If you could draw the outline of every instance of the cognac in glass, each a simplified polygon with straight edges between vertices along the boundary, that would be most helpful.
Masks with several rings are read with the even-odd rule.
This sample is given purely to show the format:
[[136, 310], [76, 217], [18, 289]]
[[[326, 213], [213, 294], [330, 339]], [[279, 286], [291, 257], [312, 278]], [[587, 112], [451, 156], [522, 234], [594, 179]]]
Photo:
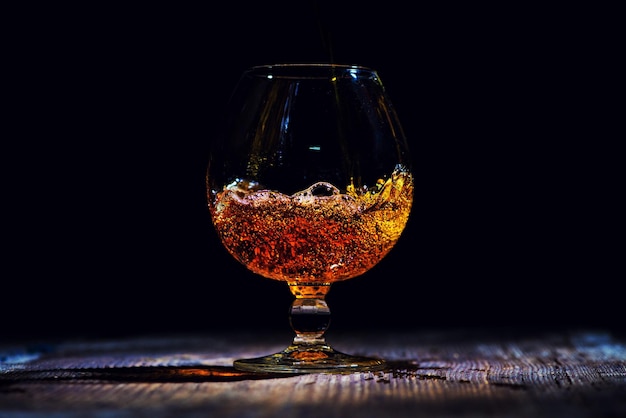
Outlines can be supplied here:
[[241, 370], [280, 373], [338, 373], [379, 370], [385, 367], [384, 360], [339, 352], [327, 343], [324, 335], [330, 323], [330, 309], [324, 299], [333, 283], [354, 278], [370, 270], [392, 250], [405, 228], [413, 202], [413, 179], [407, 142], [396, 113], [375, 70], [361, 66], [330, 64], [279, 64], [253, 67], [243, 73], [227, 105], [224, 129], [212, 145], [206, 177], [208, 206], [212, 221], [222, 243], [231, 255], [248, 269], [262, 277], [285, 282], [294, 297], [289, 317], [295, 335], [292, 342], [283, 351], [256, 358], [235, 360], [234, 367]]

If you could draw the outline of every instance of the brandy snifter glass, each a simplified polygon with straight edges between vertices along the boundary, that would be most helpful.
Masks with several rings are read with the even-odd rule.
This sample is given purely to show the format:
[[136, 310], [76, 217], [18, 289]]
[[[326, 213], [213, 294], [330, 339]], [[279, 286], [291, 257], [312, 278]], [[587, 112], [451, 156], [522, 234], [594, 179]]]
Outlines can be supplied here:
[[206, 176], [207, 201], [212, 222], [223, 245], [236, 260], [261, 277], [285, 282], [294, 298], [288, 315], [295, 337], [283, 351], [261, 357], [235, 360], [234, 367], [240, 370], [279, 373], [338, 373], [379, 370], [385, 367], [384, 359], [341, 353], [327, 343], [324, 335], [330, 323], [330, 309], [324, 299], [333, 283], [358, 277], [374, 267], [392, 250], [404, 230], [412, 207], [414, 182], [406, 138], [393, 106], [376, 70], [362, 66], [331, 64], [279, 64], [252, 67], [243, 73], [227, 105], [224, 129], [213, 141]]

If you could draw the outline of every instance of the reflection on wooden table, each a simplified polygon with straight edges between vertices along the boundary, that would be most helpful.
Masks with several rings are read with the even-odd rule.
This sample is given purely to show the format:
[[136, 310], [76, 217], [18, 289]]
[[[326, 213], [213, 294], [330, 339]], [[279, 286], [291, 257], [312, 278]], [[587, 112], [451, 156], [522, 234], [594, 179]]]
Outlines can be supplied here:
[[336, 335], [332, 339], [333, 346], [343, 351], [382, 358], [388, 362], [388, 369], [378, 372], [343, 374], [261, 374], [238, 371], [231, 366], [236, 358], [264, 355], [283, 348], [284, 336], [228, 335], [160, 335], [118, 339], [0, 344], [0, 413], [29, 412], [28, 417], [46, 416], [52, 412], [69, 416], [96, 415], [100, 413], [117, 413], [122, 416], [174, 416], [215, 414], [257, 416], [392, 416], [480, 416], [585, 417], [626, 416], [626, 342], [603, 330], [557, 331], [518, 335], [498, 331], [457, 330]]

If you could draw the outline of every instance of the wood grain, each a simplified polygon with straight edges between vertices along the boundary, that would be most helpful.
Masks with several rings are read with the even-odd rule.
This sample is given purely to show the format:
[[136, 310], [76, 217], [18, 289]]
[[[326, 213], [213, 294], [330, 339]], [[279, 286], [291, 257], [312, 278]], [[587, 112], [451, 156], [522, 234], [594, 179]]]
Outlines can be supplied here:
[[232, 361], [237, 358], [262, 355], [282, 349], [286, 335], [152, 336], [102, 341], [76, 341], [0, 346], [0, 417], [29, 412], [28, 417], [41, 417], [54, 413], [64, 416], [146, 416], [155, 417], [180, 416], [381, 417], [425, 416], [434, 417], [606, 417], [626, 416], [626, 344], [609, 333], [601, 331], [554, 332], [533, 336], [461, 330], [442, 332], [431, 331], [383, 334], [334, 336], [329, 342], [343, 352], [382, 357], [390, 363], [387, 370], [374, 373], [285, 375], [264, 375], [241, 372], [232, 368]]

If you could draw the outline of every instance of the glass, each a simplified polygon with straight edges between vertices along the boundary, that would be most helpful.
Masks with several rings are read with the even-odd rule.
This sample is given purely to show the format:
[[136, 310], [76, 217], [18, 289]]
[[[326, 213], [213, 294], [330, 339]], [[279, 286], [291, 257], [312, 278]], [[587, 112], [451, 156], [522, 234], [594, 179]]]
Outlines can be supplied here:
[[385, 367], [385, 360], [346, 354], [338, 351], [327, 343], [324, 335], [330, 323], [330, 309], [324, 299], [333, 283], [354, 278], [370, 270], [394, 247], [407, 223], [413, 200], [413, 182], [406, 139], [396, 114], [376, 71], [362, 66], [327, 64], [281, 64], [252, 67], [243, 73], [227, 105], [224, 130], [212, 145], [206, 176], [208, 206], [213, 224], [224, 246], [233, 257], [259, 276], [285, 282], [294, 296], [289, 317], [295, 336], [285, 350], [262, 357], [235, 360], [234, 368], [247, 371], [289, 373], [346, 372], [379, 370]]

